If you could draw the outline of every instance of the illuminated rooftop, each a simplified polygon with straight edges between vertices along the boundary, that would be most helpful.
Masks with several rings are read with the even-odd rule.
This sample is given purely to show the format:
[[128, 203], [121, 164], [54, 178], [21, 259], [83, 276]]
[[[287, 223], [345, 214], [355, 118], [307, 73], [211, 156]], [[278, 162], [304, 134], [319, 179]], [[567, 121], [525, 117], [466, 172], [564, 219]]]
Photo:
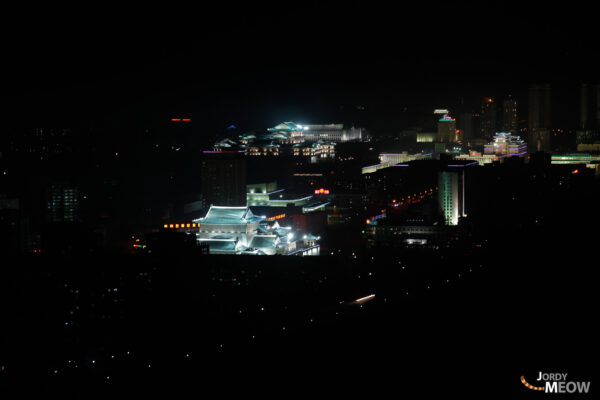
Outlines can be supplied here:
[[233, 207], [211, 206], [205, 217], [194, 221], [203, 224], [234, 225], [245, 224], [249, 222], [256, 222], [264, 220], [264, 217], [254, 216], [249, 207]]

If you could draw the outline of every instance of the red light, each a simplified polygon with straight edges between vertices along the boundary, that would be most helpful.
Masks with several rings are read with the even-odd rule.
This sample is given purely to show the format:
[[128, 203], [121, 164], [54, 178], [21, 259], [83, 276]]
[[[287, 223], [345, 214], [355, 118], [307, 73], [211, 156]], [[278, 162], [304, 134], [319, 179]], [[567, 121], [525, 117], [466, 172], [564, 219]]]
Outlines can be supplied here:
[[179, 118], [172, 118], [171, 121], [174, 122], [178, 122], [182, 120]]
[[183, 118], [182, 121], [185, 122], [191, 122], [191, 119], [187, 118]]

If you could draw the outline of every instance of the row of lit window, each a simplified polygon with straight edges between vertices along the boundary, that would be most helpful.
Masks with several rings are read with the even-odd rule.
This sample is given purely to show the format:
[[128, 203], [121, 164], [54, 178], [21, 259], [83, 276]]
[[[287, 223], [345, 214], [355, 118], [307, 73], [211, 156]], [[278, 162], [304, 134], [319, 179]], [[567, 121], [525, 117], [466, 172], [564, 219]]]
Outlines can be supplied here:
[[183, 224], [165, 224], [164, 223], [163, 228], [188, 228], [192, 227], [193, 228], [200, 227], [200, 224], [198, 223], [189, 223], [185, 224], [181, 223]]

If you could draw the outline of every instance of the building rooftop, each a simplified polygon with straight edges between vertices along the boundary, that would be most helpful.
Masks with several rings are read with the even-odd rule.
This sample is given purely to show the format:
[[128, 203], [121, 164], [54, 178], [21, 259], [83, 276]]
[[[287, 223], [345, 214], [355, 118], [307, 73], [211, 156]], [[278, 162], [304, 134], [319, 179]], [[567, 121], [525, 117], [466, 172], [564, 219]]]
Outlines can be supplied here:
[[257, 249], [274, 248], [277, 244], [279, 240], [278, 236], [274, 235], [258, 235], [254, 236], [249, 246], [249, 248]]
[[249, 208], [250, 207], [233, 207], [211, 206], [205, 217], [194, 221], [203, 224], [215, 224], [226, 225], [230, 224], [232, 225], [245, 224], [249, 222], [263, 221], [264, 217], [255, 216]]

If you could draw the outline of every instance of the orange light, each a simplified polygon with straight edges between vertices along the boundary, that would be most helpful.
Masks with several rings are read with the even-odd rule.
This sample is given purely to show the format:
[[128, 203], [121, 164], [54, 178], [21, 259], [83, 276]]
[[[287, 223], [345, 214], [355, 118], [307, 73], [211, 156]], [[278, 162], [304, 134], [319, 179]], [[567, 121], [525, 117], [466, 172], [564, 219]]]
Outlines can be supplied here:
[[192, 120], [188, 118], [183, 118], [182, 121], [185, 122], [189, 122]]
[[174, 226], [175, 225], [171, 224], [170, 223], [169, 228], [173, 228]]
[[189, 223], [185, 226], [188, 228], [192, 225]]
[[176, 122], [178, 122], [182, 120], [179, 118], [172, 118], [171, 121]]
[[579, 170], [577, 169], [575, 170], [571, 173], [575, 174], [579, 173]]

